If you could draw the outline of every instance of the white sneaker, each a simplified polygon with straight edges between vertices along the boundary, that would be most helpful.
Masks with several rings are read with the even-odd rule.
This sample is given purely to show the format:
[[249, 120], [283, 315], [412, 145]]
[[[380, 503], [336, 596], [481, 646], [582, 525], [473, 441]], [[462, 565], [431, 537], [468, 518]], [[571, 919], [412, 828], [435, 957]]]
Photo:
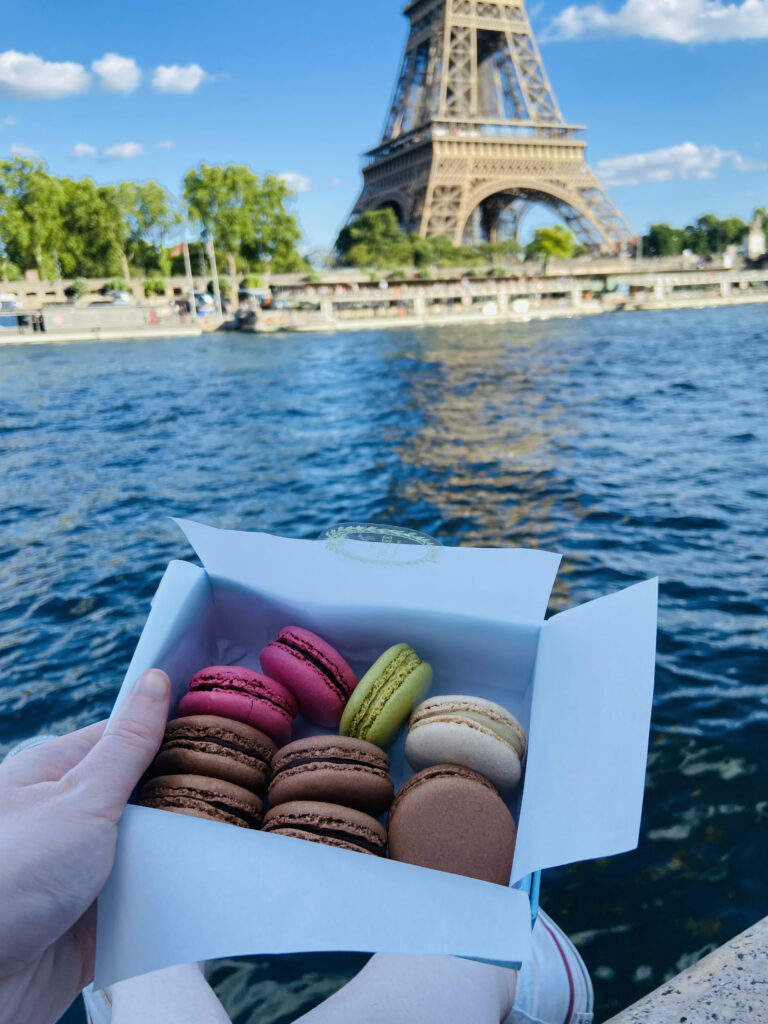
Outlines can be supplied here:
[[514, 1004], [504, 1024], [590, 1024], [593, 1020], [594, 998], [592, 984], [587, 968], [573, 943], [548, 915], [540, 909], [533, 933], [533, 960], [525, 963], [518, 975]]

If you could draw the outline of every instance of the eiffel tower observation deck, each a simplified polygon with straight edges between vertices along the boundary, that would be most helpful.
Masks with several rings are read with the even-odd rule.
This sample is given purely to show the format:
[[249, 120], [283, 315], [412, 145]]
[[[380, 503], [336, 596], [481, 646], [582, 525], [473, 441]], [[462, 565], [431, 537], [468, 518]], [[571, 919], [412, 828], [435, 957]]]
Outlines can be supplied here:
[[522, 0], [412, 0], [402, 12], [410, 19], [410, 30], [390, 111], [380, 144], [365, 155], [363, 188], [352, 215], [384, 207], [393, 207], [403, 228], [427, 238], [447, 234], [456, 245], [482, 237], [493, 242], [517, 233], [521, 219], [532, 204], [544, 203], [563, 219], [579, 240], [595, 252], [614, 253], [633, 240], [633, 232], [586, 163], [584, 128], [565, 123], [544, 68]]

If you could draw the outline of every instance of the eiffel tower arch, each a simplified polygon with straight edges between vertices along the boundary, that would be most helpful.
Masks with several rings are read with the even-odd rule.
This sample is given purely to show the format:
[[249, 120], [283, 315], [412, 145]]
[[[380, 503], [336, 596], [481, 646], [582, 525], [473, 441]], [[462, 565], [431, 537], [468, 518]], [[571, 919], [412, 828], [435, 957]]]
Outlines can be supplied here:
[[542, 63], [523, 0], [412, 0], [403, 10], [411, 25], [389, 114], [379, 145], [365, 155], [363, 188], [351, 215], [391, 206], [405, 229], [427, 238], [445, 234], [460, 245], [466, 232], [479, 224], [486, 238], [496, 240], [503, 220], [518, 224], [530, 205], [543, 202], [564, 220], [579, 240], [595, 251], [614, 252], [633, 239], [633, 233], [585, 161], [584, 128], [564, 121]]

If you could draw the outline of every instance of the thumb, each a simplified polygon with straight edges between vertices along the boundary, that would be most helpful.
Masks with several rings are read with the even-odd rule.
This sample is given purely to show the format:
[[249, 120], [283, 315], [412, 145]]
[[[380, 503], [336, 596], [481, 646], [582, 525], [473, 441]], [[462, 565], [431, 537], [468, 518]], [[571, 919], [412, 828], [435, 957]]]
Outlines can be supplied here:
[[146, 770], [161, 744], [167, 719], [170, 694], [170, 681], [167, 674], [157, 669], [150, 669], [139, 677], [119, 708], [111, 725], [83, 760], [65, 776], [68, 786], [76, 785], [81, 791], [85, 789], [96, 805], [95, 810], [108, 817], [119, 818], [132, 791]]

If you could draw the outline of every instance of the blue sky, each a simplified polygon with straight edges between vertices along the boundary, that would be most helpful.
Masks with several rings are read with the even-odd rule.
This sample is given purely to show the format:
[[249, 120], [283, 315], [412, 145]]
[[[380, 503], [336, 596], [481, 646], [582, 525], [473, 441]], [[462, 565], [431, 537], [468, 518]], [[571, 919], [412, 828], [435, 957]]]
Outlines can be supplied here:
[[[247, 163], [258, 173], [285, 174], [298, 190], [295, 206], [309, 247], [330, 245], [354, 202], [360, 183], [360, 154], [379, 140], [408, 27], [398, 0], [277, 0], [233, 0], [221, 8], [196, 0], [181, 3], [140, 0], [108, 5], [80, 0], [4, 0], [0, 44], [0, 156], [36, 154], [57, 174], [108, 180], [156, 178], [177, 194], [185, 169], [202, 161]], [[588, 126], [588, 160], [637, 232], [659, 219], [682, 225], [705, 211], [748, 218], [755, 206], [768, 204], [768, 119], [765, 112], [765, 69], [768, 62], [768, 0], [607, 0], [603, 3], [528, 2], [547, 72], [567, 121]]]

